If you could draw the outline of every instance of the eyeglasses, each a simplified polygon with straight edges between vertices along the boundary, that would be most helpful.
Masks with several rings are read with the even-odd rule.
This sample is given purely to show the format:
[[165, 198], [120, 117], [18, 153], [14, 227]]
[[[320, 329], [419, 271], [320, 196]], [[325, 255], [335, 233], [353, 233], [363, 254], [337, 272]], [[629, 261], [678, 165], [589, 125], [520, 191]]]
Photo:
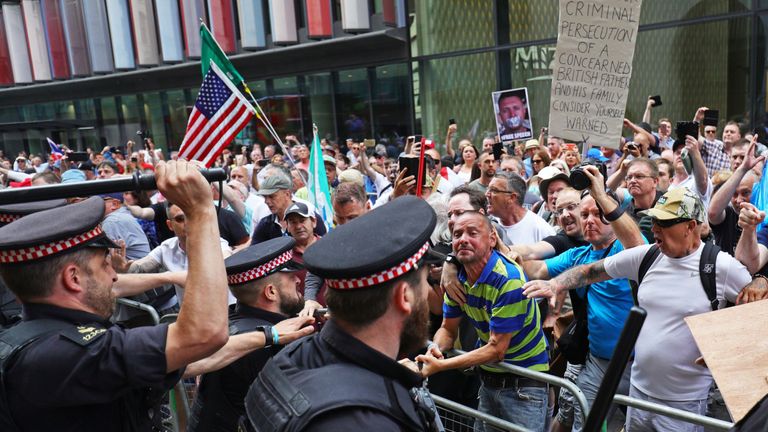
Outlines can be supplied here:
[[654, 218], [653, 221], [654, 224], [662, 228], [668, 228], [678, 224], [690, 221], [693, 219], [683, 218], [678, 218], [666, 220], [658, 219]]
[[709, 134], [713, 134], [717, 131], [715, 130], [705, 130], [705, 133]]
[[579, 207], [579, 203], [571, 203], [564, 207], [565, 208], [560, 208], [556, 209], [553, 213], [558, 218], [563, 215], [566, 211], [569, 212], [573, 212]]
[[177, 223], [184, 223], [185, 221], [185, 215], [178, 215], [174, 217], [173, 216], [172, 220]]
[[510, 191], [506, 191], [497, 189], [493, 187], [489, 187], [487, 190], [487, 193], [492, 194], [512, 194], [515, 192]]
[[479, 210], [469, 209], [457, 209], [455, 210], [446, 212], [449, 219], [451, 218], [458, 217], [466, 213], [480, 213], [480, 211]]
[[656, 178], [655, 176], [638, 174], [630, 174], [632, 175], [628, 175], [624, 178], [628, 181], [636, 180], [640, 181], [647, 178]]
[[537, 164], [537, 163], [541, 163], [544, 161], [540, 159], [536, 160], [538, 159], [534, 159], [533, 158], [532, 163]]

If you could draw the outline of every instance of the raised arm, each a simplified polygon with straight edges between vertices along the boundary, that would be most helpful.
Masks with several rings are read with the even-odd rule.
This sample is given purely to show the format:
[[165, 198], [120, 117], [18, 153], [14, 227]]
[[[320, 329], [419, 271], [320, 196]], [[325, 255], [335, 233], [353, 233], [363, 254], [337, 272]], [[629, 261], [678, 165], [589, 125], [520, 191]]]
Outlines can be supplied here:
[[651, 115], [652, 109], [655, 105], [654, 101], [650, 95], [646, 103], [646, 107], [642, 118], [642, 121], [649, 124], [651, 123]]
[[[765, 156], [755, 157], [754, 152], [757, 136], [755, 136], [749, 146], [743, 162], [733, 173], [729, 178], [713, 195], [709, 203], [708, 216], [710, 224], [718, 225], [724, 221], [726, 208], [730, 202], [731, 198], [737, 189], [744, 176], [757, 165], [764, 160]], [[740, 209], [733, 209], [738, 211]]]
[[185, 296], [177, 321], [169, 326], [166, 345], [167, 371], [174, 371], [188, 364], [206, 357], [220, 349], [228, 340], [227, 280], [221, 248], [210, 246], [219, 244], [219, 232], [216, 212], [211, 204], [212, 194], [210, 186], [195, 166], [183, 161], [159, 162], [156, 171], [158, 189], [168, 199], [180, 207], [186, 215], [188, 271]]
[[708, 187], [708, 173], [701, 154], [700, 149], [701, 143], [695, 138], [690, 136], [686, 136], [686, 147], [692, 159], [693, 165], [693, 175], [698, 193], [703, 196], [706, 195]]
[[[619, 216], [611, 218], [605, 217], [609, 221], [617, 238], [624, 248], [627, 249], [644, 244], [644, 238], [637, 224], [627, 213], [621, 211]], [[619, 208], [619, 204], [606, 193], [602, 175], [596, 167], [589, 166], [584, 169], [585, 174], [589, 177], [591, 184], [589, 189], [592, 196], [605, 215], [610, 215]]]
[[735, 251], [735, 258], [745, 265], [750, 273], [755, 273], [768, 263], [768, 248], [757, 242], [757, 228], [765, 218], [765, 213], [759, 210], [753, 205], [749, 203], [742, 203], [740, 212], [738, 225], [743, 229]]
[[453, 147], [453, 138], [457, 130], [457, 124], [451, 124], [448, 128], [445, 145], [446, 149], [446, 154], [452, 158], [455, 158], [455, 153]]

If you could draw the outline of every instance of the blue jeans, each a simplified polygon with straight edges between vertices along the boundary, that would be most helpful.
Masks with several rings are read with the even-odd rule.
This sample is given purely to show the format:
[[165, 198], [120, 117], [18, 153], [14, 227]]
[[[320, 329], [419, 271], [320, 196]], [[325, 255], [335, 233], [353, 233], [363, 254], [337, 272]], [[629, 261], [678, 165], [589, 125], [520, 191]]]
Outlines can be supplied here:
[[[524, 427], [530, 430], [544, 432], [548, 410], [548, 387], [517, 387], [499, 388], [487, 387], [484, 382], [479, 389], [479, 411]], [[474, 427], [476, 432], [488, 432], [498, 430], [477, 420]]]
[[[591, 407], [596, 397], [599, 387], [603, 380], [609, 361], [595, 356], [590, 353], [588, 356], [587, 361], [577, 378], [577, 385], [584, 395], [587, 400], [588, 405]], [[630, 381], [630, 374], [632, 362], [630, 360], [625, 368], [616, 393], [626, 395], [629, 393]], [[574, 401], [574, 409], [573, 432], [581, 432], [583, 426], [581, 405]], [[606, 419], [610, 419], [617, 408], [616, 404], [612, 404]]]

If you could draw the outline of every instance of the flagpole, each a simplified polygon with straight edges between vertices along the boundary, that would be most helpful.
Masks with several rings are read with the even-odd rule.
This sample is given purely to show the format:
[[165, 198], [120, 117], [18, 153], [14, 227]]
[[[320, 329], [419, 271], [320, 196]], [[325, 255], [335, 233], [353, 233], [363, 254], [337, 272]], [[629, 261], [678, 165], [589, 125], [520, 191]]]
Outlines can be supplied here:
[[[291, 167], [296, 168], [300, 178], [308, 189], [309, 186], [307, 180], [296, 166], [296, 164], [292, 156], [283, 142], [280, 138], [267, 118], [265, 114], [253, 95], [244, 79], [241, 79], [241, 84], [251, 100], [256, 109], [256, 116], [262, 123], [270, 134], [279, 144], [284, 154], [288, 157]], [[210, 38], [216, 45], [220, 52], [227, 56], [215, 37]], [[210, 31], [201, 16], [200, 19], [200, 23], [210, 34]]]

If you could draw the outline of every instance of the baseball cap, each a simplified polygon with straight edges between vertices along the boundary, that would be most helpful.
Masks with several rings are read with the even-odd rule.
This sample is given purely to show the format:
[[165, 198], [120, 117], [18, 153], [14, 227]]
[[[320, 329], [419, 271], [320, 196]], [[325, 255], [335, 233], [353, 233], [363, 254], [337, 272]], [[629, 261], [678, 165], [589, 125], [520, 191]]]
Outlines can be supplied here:
[[341, 172], [339, 176], [339, 182], [342, 183], [348, 182], [357, 184], [364, 187], [365, 183], [363, 176], [358, 170], [354, 169], [348, 169]]
[[121, 202], [125, 201], [122, 193], [106, 193], [104, 194], [100, 194], [99, 196], [104, 199], [113, 199]]
[[605, 162], [609, 159], [605, 157], [600, 150], [596, 148], [591, 148], [593, 149], [588, 150], [586, 157], [588, 159], [592, 159], [600, 161], [601, 162]]
[[337, 162], [335, 158], [331, 156], [327, 155], [323, 155], [323, 162], [333, 164], [331, 165], [336, 166]]
[[281, 190], [287, 190], [291, 189], [292, 183], [290, 179], [283, 175], [276, 174], [268, 177], [265, 181], [261, 183], [259, 191], [257, 193], [262, 196], [271, 195]]
[[548, 187], [551, 182], [555, 180], [560, 180], [565, 181], [569, 186], [570, 184], [569, 177], [556, 167], [548, 166], [541, 169], [537, 175], [540, 180], [539, 185], [539, 189], [541, 197], [546, 201], [547, 199], [547, 193]]
[[306, 218], [310, 217], [314, 217], [314, 210], [311, 205], [302, 202], [296, 201], [284, 212], [284, 218], [286, 218], [291, 214], [297, 214], [302, 216]]
[[657, 202], [653, 208], [639, 212], [639, 214], [659, 220], [686, 219], [695, 220], [701, 223], [704, 223], [704, 209], [702, 201], [697, 194], [686, 187], [682, 187], [668, 190]]
[[61, 177], [62, 179], [62, 183], [70, 183], [86, 181], [86, 177], [83, 171], [79, 170], [73, 170], [71, 169], [64, 172]]

